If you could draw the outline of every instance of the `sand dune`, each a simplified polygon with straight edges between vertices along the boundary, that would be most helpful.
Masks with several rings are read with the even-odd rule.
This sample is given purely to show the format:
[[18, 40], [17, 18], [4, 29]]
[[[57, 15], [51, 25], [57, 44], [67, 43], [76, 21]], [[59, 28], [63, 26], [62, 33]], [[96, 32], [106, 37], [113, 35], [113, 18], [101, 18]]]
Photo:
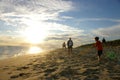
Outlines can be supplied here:
[[119, 54], [120, 47], [117, 46], [112, 48], [111, 49], [115, 51], [117, 55], [117, 57], [111, 60], [106, 55], [107, 51], [109, 51], [110, 47], [105, 47], [104, 52], [104, 54], [100, 63], [97, 61], [96, 52], [94, 48], [92, 47], [83, 47], [75, 48], [73, 51], [73, 53], [70, 57], [67, 53], [67, 51], [61, 49], [49, 52], [48, 54], [42, 55], [29, 55], [21, 56], [0, 61], [0, 80], [120, 80], [120, 59], [119, 61], [120, 52]]

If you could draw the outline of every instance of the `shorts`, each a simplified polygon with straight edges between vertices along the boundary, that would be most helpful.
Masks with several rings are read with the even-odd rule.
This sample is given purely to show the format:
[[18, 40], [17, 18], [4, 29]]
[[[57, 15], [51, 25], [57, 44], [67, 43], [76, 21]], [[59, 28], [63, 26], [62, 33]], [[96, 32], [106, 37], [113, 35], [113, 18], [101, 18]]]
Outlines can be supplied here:
[[102, 50], [99, 50], [98, 53], [99, 58], [102, 54]]
[[72, 49], [72, 46], [68, 46], [68, 49]]

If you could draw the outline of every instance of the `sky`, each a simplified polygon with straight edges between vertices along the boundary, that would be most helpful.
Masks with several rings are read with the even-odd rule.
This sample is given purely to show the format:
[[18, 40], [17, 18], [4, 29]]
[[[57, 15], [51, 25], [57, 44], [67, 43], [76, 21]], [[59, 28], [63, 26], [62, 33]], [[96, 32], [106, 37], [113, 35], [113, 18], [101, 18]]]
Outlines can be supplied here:
[[104, 36], [106, 40], [111, 40], [120, 39], [120, 0], [0, 0], [0, 45], [39, 45], [43, 48], [49, 49], [52, 48], [59, 48], [63, 42], [67, 42], [67, 40], [71, 37], [74, 43], [74, 47], [94, 42], [94, 38], [95, 36], [99, 36], [101, 41]]

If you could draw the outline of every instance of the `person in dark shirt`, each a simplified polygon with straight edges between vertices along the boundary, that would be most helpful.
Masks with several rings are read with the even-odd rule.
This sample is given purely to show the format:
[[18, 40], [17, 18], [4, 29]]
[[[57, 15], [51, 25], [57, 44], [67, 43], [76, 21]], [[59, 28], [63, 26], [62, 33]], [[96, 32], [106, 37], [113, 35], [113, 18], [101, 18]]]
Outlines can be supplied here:
[[68, 52], [69, 56], [72, 52], [73, 42], [70, 37], [68, 41], [67, 40]]
[[106, 43], [106, 41], [104, 37], [102, 40], [102, 43]]

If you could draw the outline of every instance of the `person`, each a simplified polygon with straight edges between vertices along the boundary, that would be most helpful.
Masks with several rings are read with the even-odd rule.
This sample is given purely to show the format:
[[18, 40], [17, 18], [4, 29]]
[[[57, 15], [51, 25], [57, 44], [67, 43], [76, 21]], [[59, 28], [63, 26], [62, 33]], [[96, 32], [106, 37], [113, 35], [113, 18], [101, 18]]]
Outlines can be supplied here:
[[106, 41], [104, 37], [102, 40], [102, 43], [106, 43]]
[[66, 49], [66, 43], [64, 41], [62, 45], [63, 49]]
[[97, 49], [98, 57], [98, 58], [99, 63], [101, 59], [101, 55], [103, 54], [103, 50], [102, 43], [99, 41], [99, 37], [95, 37], [95, 41], [96, 41], [95, 45]]
[[68, 51], [69, 56], [72, 52], [73, 42], [71, 38], [69, 38], [69, 40], [67, 41]]

